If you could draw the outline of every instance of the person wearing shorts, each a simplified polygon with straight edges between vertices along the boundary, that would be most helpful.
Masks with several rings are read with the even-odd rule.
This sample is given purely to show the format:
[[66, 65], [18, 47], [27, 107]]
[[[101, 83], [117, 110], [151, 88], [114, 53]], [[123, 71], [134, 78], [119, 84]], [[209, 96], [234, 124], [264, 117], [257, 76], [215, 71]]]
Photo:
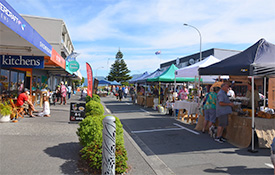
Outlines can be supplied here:
[[208, 127], [211, 128], [216, 121], [216, 107], [217, 93], [219, 90], [218, 86], [213, 88], [211, 88], [210, 92], [206, 96], [205, 103], [203, 107], [204, 111], [205, 120], [204, 120], [202, 132], [205, 133], [205, 129], [206, 129], [208, 123]]
[[26, 88], [25, 88], [23, 93], [19, 94], [19, 97], [18, 95], [16, 106], [18, 106], [28, 110], [29, 112], [29, 116], [31, 117], [35, 117], [32, 114], [33, 110], [34, 112], [38, 112], [34, 109], [34, 106], [29, 98], [29, 94], [30, 94], [29, 90]]
[[229, 86], [227, 83], [223, 83], [221, 86], [221, 90], [218, 92], [217, 97], [216, 111], [216, 115], [219, 120], [219, 123], [217, 132], [217, 136], [215, 139], [216, 142], [222, 143], [226, 141], [226, 139], [222, 137], [222, 135], [225, 127], [226, 128], [228, 125], [228, 114], [232, 113], [232, 108], [234, 105], [234, 104], [230, 102], [229, 98], [227, 95], [227, 91], [228, 93]]

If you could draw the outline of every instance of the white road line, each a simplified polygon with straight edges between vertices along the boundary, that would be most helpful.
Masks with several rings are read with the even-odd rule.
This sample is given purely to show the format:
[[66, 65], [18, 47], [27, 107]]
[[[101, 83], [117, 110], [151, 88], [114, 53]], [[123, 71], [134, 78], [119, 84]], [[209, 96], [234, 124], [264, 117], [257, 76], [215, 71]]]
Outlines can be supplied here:
[[188, 131], [197, 135], [199, 135], [201, 134], [197, 132], [182, 126], [176, 123], [172, 123], [175, 125], [183, 129]]
[[141, 108], [140, 110], [147, 113], [151, 113], [150, 112], [145, 110]]
[[273, 165], [269, 163], [265, 163], [265, 165], [271, 168], [275, 168], [274, 167]]
[[135, 131], [131, 131], [131, 133], [142, 133], [155, 132], [164, 131], [179, 130], [185, 130], [197, 135], [201, 135], [199, 133], [187, 128], [180, 125], [176, 123], [172, 123], [175, 125], [179, 127], [180, 128], [173, 128], [159, 129], [145, 130]]
[[127, 102], [124, 104], [131, 105], [133, 105], [131, 103], [127, 103]]
[[131, 133], [140, 133], [153, 132], [163, 131], [174, 130], [182, 130], [182, 128], [169, 128], [165, 129], [157, 129], [147, 130], [135, 131], [131, 131]]
[[107, 108], [105, 106], [105, 110], [110, 114], [111, 114], [111, 111]]

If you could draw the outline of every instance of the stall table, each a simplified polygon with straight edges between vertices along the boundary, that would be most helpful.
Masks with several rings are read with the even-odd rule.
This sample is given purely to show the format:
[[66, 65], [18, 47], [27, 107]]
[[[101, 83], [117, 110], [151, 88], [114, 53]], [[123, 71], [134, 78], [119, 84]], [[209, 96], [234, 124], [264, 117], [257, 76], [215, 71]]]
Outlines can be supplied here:
[[[181, 116], [181, 120], [185, 120], [183, 119], [187, 118], [187, 121], [188, 123], [191, 118], [191, 124], [193, 124], [196, 119], [197, 121], [197, 116], [196, 112], [198, 107], [198, 103], [194, 102], [190, 102], [185, 100], [181, 101], [176, 101], [174, 105], [174, 110], [177, 109], [180, 111], [178, 115], [178, 120]], [[182, 113], [181, 110], [183, 111], [184, 108], [187, 111], [184, 113]], [[196, 114], [194, 118], [192, 115], [192, 114]]]

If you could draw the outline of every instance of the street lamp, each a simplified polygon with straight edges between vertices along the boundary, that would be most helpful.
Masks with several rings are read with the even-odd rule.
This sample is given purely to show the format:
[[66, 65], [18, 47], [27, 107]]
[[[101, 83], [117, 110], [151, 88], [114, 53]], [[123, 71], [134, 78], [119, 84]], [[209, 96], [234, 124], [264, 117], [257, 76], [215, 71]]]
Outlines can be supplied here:
[[97, 70], [101, 68], [105, 68], [102, 66], [97, 68], [96, 69], [96, 78], [97, 76]]
[[185, 23], [182, 25], [187, 26], [194, 28], [199, 34], [200, 38], [200, 62], [202, 59], [202, 54], [201, 50], [202, 44], [202, 39], [200, 31], [195, 27], [191, 25]]

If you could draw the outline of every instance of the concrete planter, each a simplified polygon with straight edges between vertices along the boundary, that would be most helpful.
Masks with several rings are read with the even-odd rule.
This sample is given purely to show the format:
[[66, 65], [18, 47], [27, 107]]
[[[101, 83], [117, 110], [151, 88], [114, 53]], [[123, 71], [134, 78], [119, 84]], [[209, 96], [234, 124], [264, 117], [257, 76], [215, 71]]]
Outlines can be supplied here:
[[8, 115], [4, 116], [0, 115], [0, 123], [5, 123], [10, 121], [10, 115]]

